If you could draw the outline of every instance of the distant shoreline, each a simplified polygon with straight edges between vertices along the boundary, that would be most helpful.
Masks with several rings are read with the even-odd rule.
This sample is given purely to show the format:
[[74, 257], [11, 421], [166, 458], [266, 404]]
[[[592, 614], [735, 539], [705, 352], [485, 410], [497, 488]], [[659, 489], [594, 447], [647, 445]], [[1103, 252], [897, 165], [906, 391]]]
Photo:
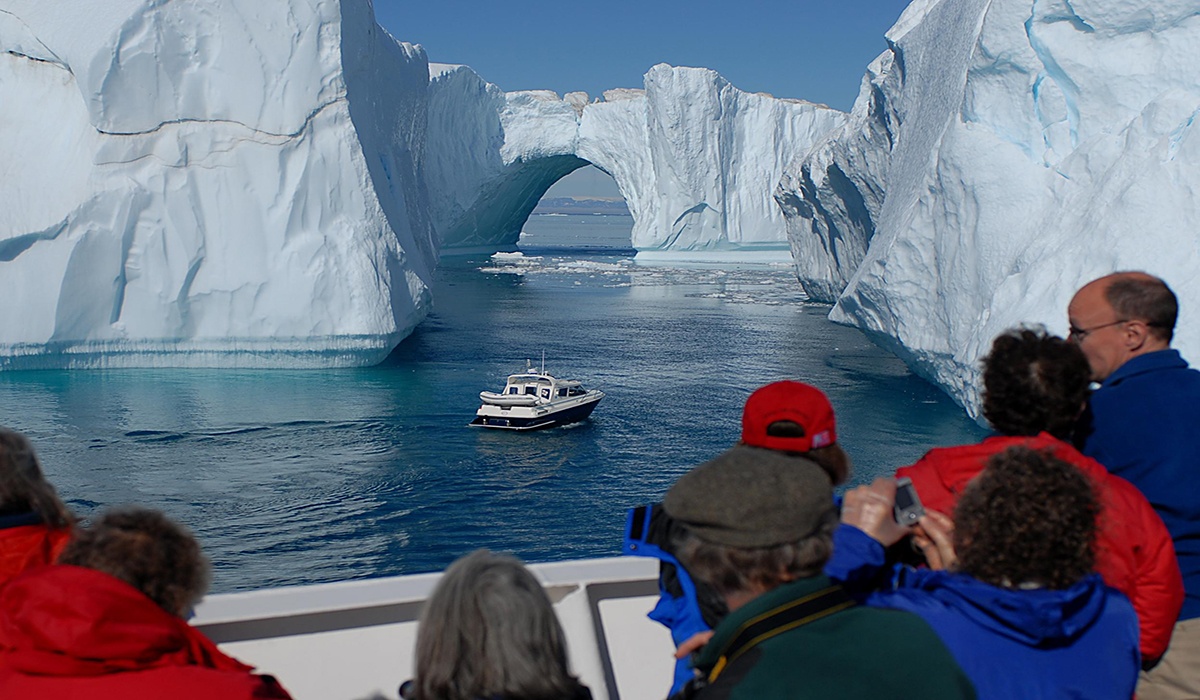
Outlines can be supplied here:
[[630, 213], [624, 198], [593, 198], [571, 197], [542, 198], [531, 213], [535, 215], [540, 214], [592, 214], [629, 216]]

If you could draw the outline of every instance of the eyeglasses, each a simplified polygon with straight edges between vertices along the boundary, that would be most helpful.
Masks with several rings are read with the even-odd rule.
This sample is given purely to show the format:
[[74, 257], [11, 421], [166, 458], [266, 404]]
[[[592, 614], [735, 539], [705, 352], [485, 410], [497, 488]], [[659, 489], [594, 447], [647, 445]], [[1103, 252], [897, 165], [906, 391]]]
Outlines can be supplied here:
[[1129, 319], [1123, 319], [1112, 322], [1095, 326], [1091, 328], [1085, 329], [1078, 328], [1073, 325], [1069, 325], [1069, 337], [1074, 339], [1078, 342], [1082, 342], [1087, 336], [1097, 330], [1129, 322]]

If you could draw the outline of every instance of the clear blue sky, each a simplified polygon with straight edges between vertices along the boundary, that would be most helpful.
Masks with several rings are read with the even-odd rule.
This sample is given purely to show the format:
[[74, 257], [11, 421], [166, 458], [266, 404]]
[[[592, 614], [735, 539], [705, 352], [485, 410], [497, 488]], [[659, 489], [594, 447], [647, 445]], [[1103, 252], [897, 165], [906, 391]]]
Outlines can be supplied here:
[[580, 89], [595, 97], [607, 88], [642, 87], [642, 75], [655, 63], [713, 68], [740, 89], [820, 102], [845, 111], [851, 107], [866, 65], [887, 46], [883, 35], [908, 4], [908, 0], [657, 0], [592, 2], [532, 0], [374, 0], [377, 20], [399, 40], [422, 44], [433, 62], [465, 64], [505, 90], [550, 89], [560, 94]]

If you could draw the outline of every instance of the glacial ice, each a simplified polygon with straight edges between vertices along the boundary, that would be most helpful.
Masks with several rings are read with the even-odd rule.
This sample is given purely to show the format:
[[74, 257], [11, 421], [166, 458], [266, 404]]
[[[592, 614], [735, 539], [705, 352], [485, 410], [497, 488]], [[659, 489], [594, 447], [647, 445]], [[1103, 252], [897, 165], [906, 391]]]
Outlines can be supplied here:
[[441, 249], [497, 249], [514, 244], [530, 211], [553, 181], [591, 161], [614, 176], [636, 220], [632, 244], [647, 251], [787, 251], [784, 217], [770, 196], [785, 166], [845, 116], [821, 105], [744, 93], [710, 70], [656, 65], [646, 76], [644, 90], [615, 90], [593, 104], [585, 93], [505, 92], [464, 67], [428, 63], [422, 48], [396, 41], [375, 23], [370, 0], [114, 2], [6, 0], [0, 10], [0, 102], [23, 107], [0, 113], [0, 162], [5, 163], [0, 194], [0, 292], [8, 302], [0, 311], [0, 368], [142, 366], [339, 366], [377, 363], [424, 317], [430, 304], [428, 284]]
[[0, 103], [24, 106], [0, 113], [0, 161], [6, 165], [0, 199], [0, 292], [8, 302], [0, 311], [0, 368], [161, 365], [320, 366], [376, 364], [426, 316], [430, 276], [441, 249], [497, 249], [515, 244], [524, 221], [547, 188], [565, 174], [591, 161], [615, 177], [637, 220], [632, 245], [647, 251], [787, 250], [784, 218], [770, 196], [785, 166], [845, 115], [815, 104], [747, 94], [704, 68], [652, 67], [643, 90], [613, 90], [599, 103], [576, 91], [561, 98], [549, 91], [504, 92], [465, 67], [428, 63], [421, 48], [398, 42], [378, 27], [368, 0], [109, 2], [6, 0], [0, 11]]
[[711, 70], [657, 65], [647, 72], [642, 89], [612, 89], [593, 102], [585, 93], [505, 92], [462, 65], [429, 64], [422, 49], [393, 39], [375, 23], [369, 0], [108, 2], [5, 0], [0, 11], [0, 103], [23, 108], [0, 110], [0, 326], [0, 369], [75, 366], [333, 366], [377, 363], [424, 317], [430, 305], [428, 282], [441, 250], [511, 248], [526, 217], [553, 181], [590, 162], [614, 177], [636, 221], [631, 242], [641, 258], [767, 256], [789, 249], [801, 284], [812, 299], [834, 302], [831, 318], [861, 328], [973, 411], [978, 359], [996, 333], [1019, 322], [1040, 322], [1065, 333], [1065, 305], [1078, 285], [1114, 269], [1145, 269], [1167, 278], [1183, 300], [1177, 346], [1200, 363], [1198, 208], [1200, 145], [1193, 126], [1200, 111], [1200, 14], [1191, 0], [953, 0], [915, 0], [887, 35], [890, 48], [869, 66], [852, 112], [740, 91]]
[[175, 365], [314, 366], [370, 364], [380, 360], [425, 316], [437, 246], [423, 181], [417, 176], [427, 107], [428, 66], [420, 48], [396, 42], [377, 26], [368, 2], [150, 2], [123, 0], [103, 3], [6, 0], [0, 14], [0, 158], [4, 166], [0, 202], [0, 341], [0, 368]]
[[562, 100], [549, 91], [504, 92], [464, 66], [431, 64], [430, 129], [428, 141], [428, 188], [434, 198], [434, 215], [444, 248], [495, 248], [514, 245], [529, 213], [551, 184], [571, 171], [590, 163], [613, 176], [633, 216], [632, 246], [642, 253], [705, 253], [788, 249], [785, 220], [771, 195], [786, 166], [845, 118], [845, 114], [821, 105], [743, 92], [709, 69], [656, 65], [645, 74], [644, 88], [606, 91], [603, 101], [589, 102], [586, 93], [568, 93]]
[[775, 196], [785, 212], [800, 279], [811, 297], [836, 302], [830, 318], [860, 327], [972, 411], [977, 407], [977, 362], [997, 333], [1019, 323], [1042, 323], [1058, 333], [1066, 333], [1066, 304], [1081, 283], [1117, 269], [1143, 269], [1164, 277], [1182, 300], [1176, 347], [1200, 363], [1200, 247], [1197, 242], [1200, 142], [1193, 125], [1200, 110], [1200, 12], [1191, 0], [1167, 0], [1150, 4], [1110, 0], [926, 0], [912, 4], [888, 34], [890, 48], [870, 66], [849, 119], [825, 140], [789, 167]]

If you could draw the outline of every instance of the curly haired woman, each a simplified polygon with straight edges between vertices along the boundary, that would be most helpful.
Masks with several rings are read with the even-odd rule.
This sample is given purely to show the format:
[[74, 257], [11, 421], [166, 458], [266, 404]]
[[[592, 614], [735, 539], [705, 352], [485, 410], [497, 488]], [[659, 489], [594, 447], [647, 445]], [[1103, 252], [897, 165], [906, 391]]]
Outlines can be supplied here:
[[1137, 616], [1128, 599], [1092, 573], [1098, 503], [1088, 478], [1071, 465], [1049, 454], [1014, 446], [990, 458], [984, 471], [962, 492], [952, 520], [931, 510], [921, 520], [914, 542], [923, 549], [931, 569], [899, 568], [889, 587], [872, 591], [858, 584], [874, 579], [884, 567], [884, 549], [909, 533], [892, 519], [896, 482], [882, 478], [846, 493], [841, 526], [835, 535], [834, 555], [826, 571], [869, 605], [910, 611], [927, 620], [974, 683], [980, 700], [1008, 698], [1079, 698], [1125, 700], [1133, 696], [1140, 664]]
[[935, 448], [911, 466], [898, 469], [895, 476], [911, 478], [925, 507], [945, 513], [950, 513], [964, 487], [983, 470], [988, 458], [1015, 445], [1048, 452], [1072, 465], [1093, 482], [1102, 513], [1097, 522], [1096, 569], [1107, 583], [1130, 597], [1140, 621], [1140, 649], [1146, 668], [1154, 664], [1164, 654], [1185, 594], [1170, 533], [1144, 495], [1129, 482], [1108, 472], [1103, 465], [1079, 452], [1067, 441], [1088, 397], [1091, 369], [1078, 345], [1039, 328], [1016, 328], [997, 336], [983, 362], [982, 413], [998, 433], [975, 445]]

